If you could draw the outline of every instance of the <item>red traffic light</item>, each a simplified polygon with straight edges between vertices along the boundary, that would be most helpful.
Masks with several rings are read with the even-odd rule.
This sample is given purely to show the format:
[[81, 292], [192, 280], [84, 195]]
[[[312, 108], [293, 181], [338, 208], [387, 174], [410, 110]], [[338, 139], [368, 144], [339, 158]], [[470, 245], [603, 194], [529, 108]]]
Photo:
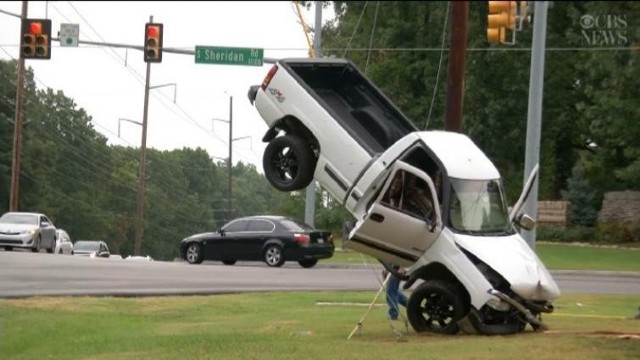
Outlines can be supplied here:
[[160, 32], [160, 31], [159, 27], [155, 25], [150, 25], [152, 26], [148, 26], [147, 31], [147, 36], [153, 38], [157, 38]]
[[144, 62], [153, 62], [160, 63], [162, 60], [162, 50], [163, 28], [163, 24], [157, 23], [146, 23], [145, 26], [144, 58]]
[[30, 33], [36, 35], [40, 35], [42, 32], [42, 23], [40, 22], [34, 21], [29, 23], [29, 29]]
[[21, 28], [21, 32], [20, 57], [24, 59], [51, 59], [51, 32], [52, 24], [50, 19], [22, 19]]

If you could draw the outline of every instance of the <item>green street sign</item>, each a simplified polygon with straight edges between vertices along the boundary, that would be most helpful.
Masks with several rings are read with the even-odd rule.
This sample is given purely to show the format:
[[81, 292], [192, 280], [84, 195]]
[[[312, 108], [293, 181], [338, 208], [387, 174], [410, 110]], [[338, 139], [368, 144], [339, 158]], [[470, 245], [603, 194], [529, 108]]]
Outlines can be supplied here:
[[195, 46], [195, 63], [208, 64], [242, 65], [253, 66], [263, 66], [263, 57], [264, 49], [225, 47]]

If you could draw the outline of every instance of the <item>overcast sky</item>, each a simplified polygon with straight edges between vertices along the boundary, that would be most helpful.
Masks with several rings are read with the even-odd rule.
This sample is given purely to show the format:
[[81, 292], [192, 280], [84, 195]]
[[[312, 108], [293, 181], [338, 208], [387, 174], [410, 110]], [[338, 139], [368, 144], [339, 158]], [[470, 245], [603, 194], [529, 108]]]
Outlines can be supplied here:
[[[50, 18], [55, 38], [62, 23], [79, 24], [80, 40], [143, 46], [145, 24], [152, 15], [155, 22], [164, 24], [163, 46], [193, 51], [196, 45], [264, 49], [264, 58], [308, 57], [308, 44], [292, 1], [270, 2], [121, 2], [29, 1], [28, 18]], [[202, 147], [213, 157], [228, 158], [228, 123], [211, 119], [229, 120], [229, 96], [233, 98], [233, 138], [252, 137], [233, 141], [233, 162], [253, 163], [262, 173], [261, 158], [265, 146], [260, 139], [268, 128], [248, 101], [247, 92], [251, 85], [260, 84], [272, 64], [253, 66], [195, 64], [195, 56], [164, 52], [162, 63], [151, 65], [150, 85], [178, 84], [150, 90], [147, 147], [162, 150]], [[60, 90], [91, 116], [95, 129], [105, 135], [111, 144], [140, 147], [142, 127], [119, 118], [142, 122], [146, 65], [141, 51], [82, 44], [78, 47], [62, 47], [54, 40], [50, 60], [26, 60], [24, 64], [34, 70], [38, 88]], [[0, 28], [0, 59], [18, 59], [20, 33], [20, 19], [4, 13], [20, 14], [22, 1], [0, 1]], [[314, 27], [315, 9], [303, 12], [304, 21]], [[332, 12], [327, 9], [323, 12], [323, 22], [332, 17]], [[117, 130], [120, 123], [120, 138]]]

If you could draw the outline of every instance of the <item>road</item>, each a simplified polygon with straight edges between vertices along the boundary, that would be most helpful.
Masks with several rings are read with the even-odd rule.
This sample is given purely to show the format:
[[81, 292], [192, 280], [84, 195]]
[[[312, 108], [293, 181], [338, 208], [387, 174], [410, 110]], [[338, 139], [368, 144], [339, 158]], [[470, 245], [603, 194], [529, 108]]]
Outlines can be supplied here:
[[[296, 262], [286, 263], [282, 268], [271, 268], [262, 263], [238, 263], [232, 266], [226, 266], [215, 262], [192, 265], [182, 262], [147, 262], [96, 258], [15, 251], [0, 251], [0, 298], [10, 298], [34, 296], [79, 296], [83, 295], [106, 296], [145, 296], [211, 294], [274, 291], [359, 291], [378, 290], [381, 285], [380, 265], [340, 265], [320, 264], [311, 269], [301, 268]], [[640, 294], [640, 274], [635, 273], [554, 271], [553, 275], [563, 293], [627, 294]]]

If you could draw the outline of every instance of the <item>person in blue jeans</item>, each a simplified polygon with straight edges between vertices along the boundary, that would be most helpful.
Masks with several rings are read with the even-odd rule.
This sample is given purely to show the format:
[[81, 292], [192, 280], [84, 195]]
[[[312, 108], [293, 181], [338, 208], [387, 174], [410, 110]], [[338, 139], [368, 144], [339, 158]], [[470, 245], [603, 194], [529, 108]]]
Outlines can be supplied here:
[[[388, 307], [388, 315], [390, 320], [398, 320], [400, 305], [404, 306], [406, 309], [407, 303], [407, 298], [400, 289], [400, 285], [401, 279], [391, 273], [390, 278], [387, 283], [386, 290], [386, 300]], [[400, 274], [404, 274], [404, 270], [398, 266], [393, 266], [394, 270]], [[383, 271], [383, 276], [385, 280], [388, 273], [385, 268]]]

